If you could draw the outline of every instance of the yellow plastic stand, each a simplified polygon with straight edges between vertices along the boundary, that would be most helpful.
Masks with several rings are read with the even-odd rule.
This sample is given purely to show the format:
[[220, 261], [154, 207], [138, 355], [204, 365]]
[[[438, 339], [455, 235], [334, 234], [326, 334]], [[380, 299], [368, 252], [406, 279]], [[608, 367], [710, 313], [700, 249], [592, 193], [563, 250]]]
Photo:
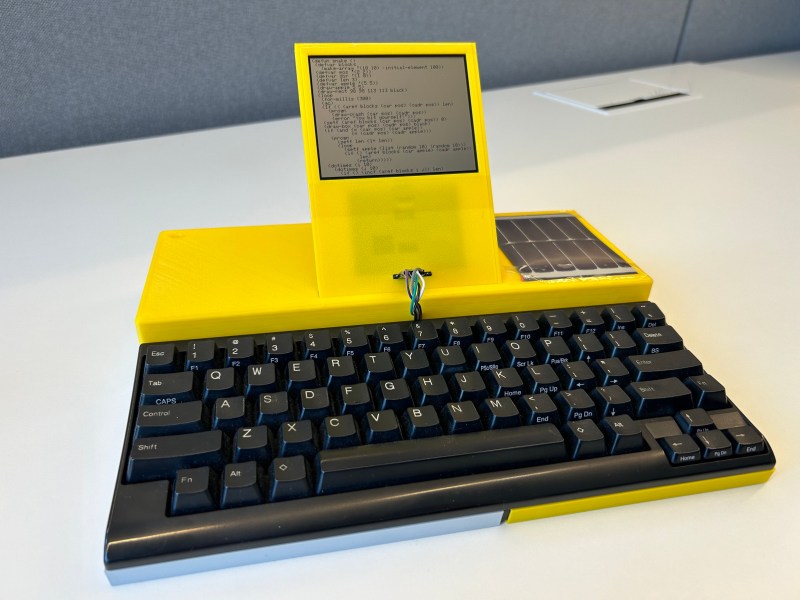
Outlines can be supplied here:
[[[311, 224], [171, 231], [160, 233], [136, 318], [140, 342], [148, 342], [411, 320], [404, 281], [391, 278], [394, 273], [418, 267], [432, 272], [422, 302], [425, 318], [481, 314], [647, 300], [652, 280], [583, 220], [584, 226], [635, 268], [634, 274], [526, 282], [498, 248], [487, 155], [475, 44], [450, 43], [446, 44], [299, 44], [295, 50], [312, 218]], [[422, 153], [406, 168], [393, 163], [392, 153], [421, 153], [443, 146], [461, 156], [454, 164], [428, 167]], [[355, 119], [389, 120], [395, 129], [408, 128], [414, 135], [387, 135], [385, 127], [346, 127]], [[354, 147], [358, 148], [371, 167], [338, 165]], [[218, 249], [235, 245], [239, 250], [237, 260], [229, 261]], [[389, 77], [408, 71], [408, 77], [387, 85], [379, 69], [385, 69]], [[449, 78], [445, 93], [437, 95], [437, 81]], [[459, 125], [453, 129], [438, 128], [450, 119]]]
[[[310, 223], [303, 224], [165, 231], [158, 238], [136, 319], [139, 338], [141, 343], [348, 325], [410, 320], [408, 299], [404, 289], [385, 293], [321, 296], [318, 292]], [[501, 281], [495, 284], [442, 288], [433, 276], [422, 300], [425, 318], [435, 318], [599, 304], [642, 301], [648, 298], [653, 280], [575, 212], [563, 211], [577, 217], [596, 236], [636, 269], [635, 274], [601, 277], [558, 279], [547, 281], [523, 281], [516, 269], [495, 245], [492, 254], [501, 266]], [[240, 251], [235, 261], [228, 260], [218, 249], [235, 245]]]
[[[403, 287], [390, 276], [407, 268], [421, 267], [434, 273], [437, 287], [496, 284], [500, 278], [495, 247], [494, 218], [476, 49], [472, 43], [358, 44], [296, 44], [295, 51], [319, 295], [334, 296], [393, 292]], [[395, 155], [380, 151], [388, 143], [395, 149], [426, 160], [435, 141], [449, 143], [461, 137], [472, 137], [473, 172], [402, 174], [400, 169], [376, 169], [377, 176], [325, 176], [325, 167], [346, 154], [337, 147], [323, 153], [324, 141], [337, 139], [334, 133], [323, 131], [342, 122], [341, 112], [349, 112], [354, 120], [374, 119], [374, 125], [353, 125], [346, 134], [337, 133], [360, 148], [363, 160], [390, 165]], [[464, 124], [472, 133], [445, 129], [454, 117], [466, 117]], [[327, 85], [333, 92], [319, 89], [324, 74], [334, 79]], [[396, 133], [400, 129], [417, 125], [420, 133]], [[440, 82], [448, 75], [455, 76], [451, 90]], [[322, 118], [323, 108], [328, 108], [328, 122]]]

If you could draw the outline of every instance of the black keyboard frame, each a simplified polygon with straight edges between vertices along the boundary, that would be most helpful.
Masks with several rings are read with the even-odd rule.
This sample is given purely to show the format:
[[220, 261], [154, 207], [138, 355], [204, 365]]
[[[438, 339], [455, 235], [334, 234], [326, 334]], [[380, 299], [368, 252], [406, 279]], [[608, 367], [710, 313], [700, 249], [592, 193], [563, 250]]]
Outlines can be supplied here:
[[[765, 450], [761, 453], [675, 466], [670, 464], [662, 448], [645, 426], [642, 430], [648, 449], [628, 454], [572, 460], [557, 463], [412, 483], [177, 516], [167, 515], [171, 485], [167, 480], [125, 483], [126, 463], [133, 441], [147, 346], [152, 344], [142, 344], [139, 348], [135, 379], [124, 442], [107, 529], [104, 558], [107, 571], [285, 544], [502, 510], [506, 519], [509, 510], [576, 499], [768, 470], [776, 464], [775, 456], [765, 436]], [[292, 332], [296, 348], [306, 330]], [[225, 346], [226, 336], [213, 338], [221, 351]], [[339, 326], [329, 329], [332, 339], [338, 338]], [[263, 344], [265, 334], [248, 334]], [[174, 342], [182, 352], [188, 340]], [[378, 324], [362, 324], [369, 333]], [[636, 420], [643, 424], [665, 417]], [[541, 315], [541, 310], [519, 310]], [[729, 409], [738, 409], [728, 397]], [[432, 319], [438, 326], [446, 319]], [[564, 308], [568, 313], [576, 308]]]

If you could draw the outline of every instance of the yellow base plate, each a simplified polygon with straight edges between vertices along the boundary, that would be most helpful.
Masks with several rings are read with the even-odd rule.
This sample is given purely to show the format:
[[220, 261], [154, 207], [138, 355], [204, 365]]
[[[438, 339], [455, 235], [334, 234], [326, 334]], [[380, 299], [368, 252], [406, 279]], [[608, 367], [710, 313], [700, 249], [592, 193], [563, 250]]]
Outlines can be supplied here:
[[[265, 332], [411, 320], [404, 281], [396, 281], [397, 292], [387, 293], [322, 296], [318, 291], [311, 224], [303, 224], [164, 231], [159, 236], [136, 318], [137, 331], [141, 343]], [[524, 281], [498, 248], [498, 260], [501, 266], [501, 282], [493, 284], [438, 287], [436, 274], [428, 280], [422, 304], [425, 318], [434, 318], [587, 305], [642, 301], [648, 298], [653, 280], [581, 218], [586, 227], [636, 269], [635, 274], [542, 281]], [[579, 215], [570, 211], [546, 214], [571, 214], [580, 219]], [[347, 291], [348, 282], [344, 278], [339, 284]]]

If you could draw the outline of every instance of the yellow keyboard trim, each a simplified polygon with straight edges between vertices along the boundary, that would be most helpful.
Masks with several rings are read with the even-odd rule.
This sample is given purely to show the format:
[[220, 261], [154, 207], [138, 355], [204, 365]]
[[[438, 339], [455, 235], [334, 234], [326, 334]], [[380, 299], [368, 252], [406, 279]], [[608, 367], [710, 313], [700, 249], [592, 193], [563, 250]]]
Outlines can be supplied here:
[[514, 523], [581, 512], [688, 495], [764, 483], [769, 479], [775, 470], [775, 467], [766, 470], [682, 483], [601, 495], [591, 497], [561, 501], [510, 510], [507, 522]]

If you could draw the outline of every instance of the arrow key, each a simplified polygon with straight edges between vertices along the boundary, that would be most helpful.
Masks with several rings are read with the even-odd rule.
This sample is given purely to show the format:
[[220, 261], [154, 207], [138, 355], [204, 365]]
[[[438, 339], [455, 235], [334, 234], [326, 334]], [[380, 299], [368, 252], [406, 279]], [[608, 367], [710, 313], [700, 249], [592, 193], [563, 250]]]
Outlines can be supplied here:
[[712, 429], [708, 431], [699, 432], [696, 436], [703, 450], [703, 460], [712, 460], [721, 458], [725, 458], [733, 456], [732, 445], [721, 430]]
[[701, 457], [700, 449], [690, 435], [685, 434], [671, 436], [665, 437], [658, 440], [660, 444], [666, 453], [671, 464], [676, 465], [682, 465], [700, 461]]
[[731, 428], [726, 430], [727, 435], [733, 441], [734, 453], [737, 455], [743, 455], [759, 453], [764, 451], [765, 447], [764, 440], [760, 433], [751, 426], [747, 425]]

